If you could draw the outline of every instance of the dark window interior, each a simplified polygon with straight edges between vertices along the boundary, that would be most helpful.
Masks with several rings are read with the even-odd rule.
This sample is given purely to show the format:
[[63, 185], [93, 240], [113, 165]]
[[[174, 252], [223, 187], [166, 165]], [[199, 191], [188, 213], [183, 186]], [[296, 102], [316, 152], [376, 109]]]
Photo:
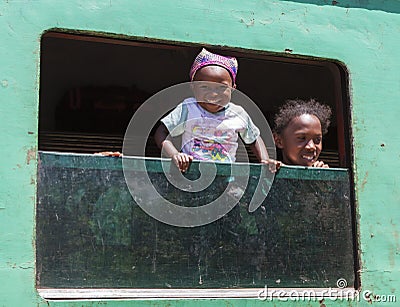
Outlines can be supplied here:
[[[48, 32], [42, 36], [40, 88], [39, 133], [39, 150], [69, 152], [92, 153], [102, 151], [121, 151], [124, 133], [131, 117], [139, 106], [148, 98], [162, 89], [180, 83], [189, 81], [188, 73], [193, 60], [202, 46], [131, 40], [52, 32]], [[207, 46], [208, 50], [238, 57], [239, 69], [237, 80], [238, 89], [250, 97], [261, 109], [272, 127], [274, 113], [286, 99], [297, 98], [307, 99], [314, 98], [331, 106], [334, 116], [328, 133], [324, 139], [324, 149], [320, 157], [332, 167], [349, 167], [350, 147], [348, 143], [348, 102], [346, 73], [339, 64], [324, 59], [304, 58], [296, 58], [288, 54], [279, 56], [264, 52]], [[146, 153], [150, 156], [159, 156], [159, 151], [150, 139]]]

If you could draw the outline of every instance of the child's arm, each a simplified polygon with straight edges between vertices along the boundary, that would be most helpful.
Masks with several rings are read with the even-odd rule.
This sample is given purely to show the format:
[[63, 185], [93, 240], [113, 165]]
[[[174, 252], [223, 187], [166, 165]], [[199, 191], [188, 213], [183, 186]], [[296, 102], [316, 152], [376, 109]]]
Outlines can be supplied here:
[[252, 151], [256, 156], [259, 162], [262, 163], [265, 161], [269, 160], [269, 158], [267, 150], [265, 145], [261, 137], [259, 135], [256, 140], [256, 141], [249, 145]]
[[156, 144], [161, 149], [162, 155], [172, 158], [174, 164], [178, 167], [180, 171], [184, 172], [189, 168], [190, 163], [193, 159], [193, 157], [184, 153], [179, 152], [176, 148], [171, 141], [167, 140], [169, 134], [167, 128], [162, 122], [157, 129], [154, 136]]
[[269, 166], [270, 171], [274, 172], [278, 170], [280, 167], [282, 163], [279, 161], [271, 159], [269, 157], [265, 144], [260, 136], [258, 136], [256, 140], [256, 141], [249, 145], [252, 151], [256, 156], [259, 162], [263, 164], [268, 164]]

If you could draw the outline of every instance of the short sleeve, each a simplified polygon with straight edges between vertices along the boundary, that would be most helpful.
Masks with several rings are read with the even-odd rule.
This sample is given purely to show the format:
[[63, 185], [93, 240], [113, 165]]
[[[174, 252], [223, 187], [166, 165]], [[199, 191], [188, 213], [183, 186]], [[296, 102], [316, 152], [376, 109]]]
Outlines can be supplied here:
[[242, 139], [246, 144], [250, 144], [256, 141], [259, 136], [260, 136], [260, 132], [258, 128], [253, 122], [248, 114], [245, 110], [241, 108], [240, 116], [245, 123], [245, 127], [243, 130], [239, 131], [239, 133]]
[[161, 121], [167, 128], [171, 136], [174, 137], [181, 135], [184, 133], [186, 117], [187, 117], [187, 111], [185, 115], [184, 109], [185, 110], [184, 106], [183, 108], [183, 103], [180, 103], [175, 109], [171, 111], [168, 115], [161, 119]]

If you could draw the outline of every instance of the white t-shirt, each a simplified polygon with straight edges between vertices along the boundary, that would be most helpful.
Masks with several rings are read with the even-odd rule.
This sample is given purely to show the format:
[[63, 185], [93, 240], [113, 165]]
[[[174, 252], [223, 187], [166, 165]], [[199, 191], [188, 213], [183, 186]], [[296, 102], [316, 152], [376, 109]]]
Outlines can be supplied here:
[[259, 130], [254, 124], [245, 110], [240, 106], [230, 103], [222, 110], [216, 113], [211, 113], [201, 107], [194, 98], [187, 98], [174, 109], [174, 110], [161, 120], [167, 128], [171, 136], [174, 137], [182, 135], [182, 146], [181, 151], [192, 156], [197, 160], [210, 160], [224, 162], [234, 162], [236, 158], [236, 153], [238, 146], [238, 133], [246, 144], [250, 144], [254, 142], [260, 134]]

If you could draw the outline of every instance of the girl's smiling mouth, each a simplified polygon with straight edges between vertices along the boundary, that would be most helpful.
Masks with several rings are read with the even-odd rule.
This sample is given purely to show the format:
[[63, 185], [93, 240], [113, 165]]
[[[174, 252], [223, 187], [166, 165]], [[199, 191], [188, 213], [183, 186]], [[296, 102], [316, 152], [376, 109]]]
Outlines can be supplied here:
[[315, 152], [313, 153], [305, 154], [301, 155], [301, 159], [302, 158], [308, 161], [309, 162], [314, 162], [316, 159], [316, 154]]

